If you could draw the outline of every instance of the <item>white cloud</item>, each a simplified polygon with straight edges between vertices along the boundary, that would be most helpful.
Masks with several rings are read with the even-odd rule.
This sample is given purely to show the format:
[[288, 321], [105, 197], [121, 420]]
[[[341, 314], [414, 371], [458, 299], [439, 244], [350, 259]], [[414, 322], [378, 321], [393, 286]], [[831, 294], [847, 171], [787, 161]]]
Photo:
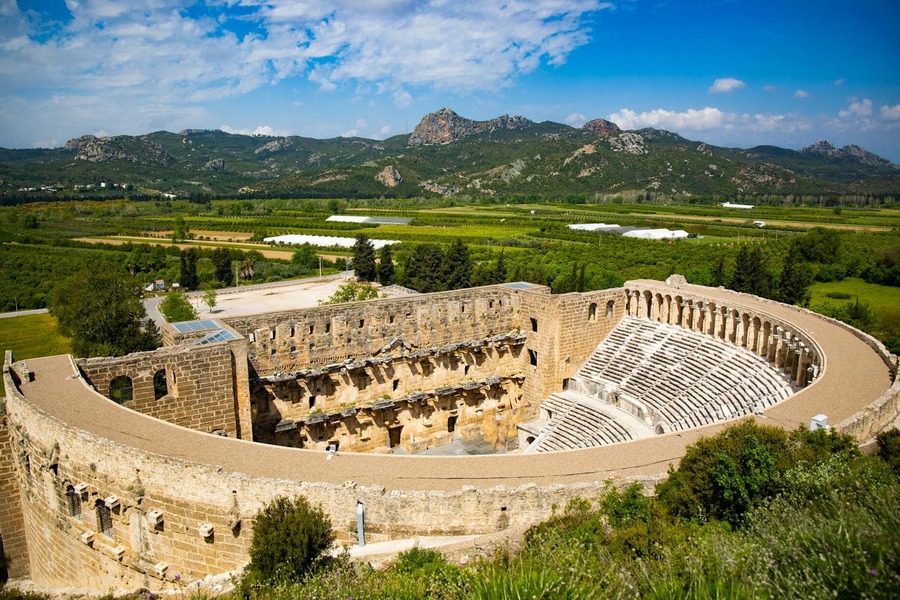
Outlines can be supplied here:
[[883, 105], [880, 110], [880, 116], [882, 120], [894, 122], [895, 121], [900, 121], [900, 103], [892, 106], [887, 105]]
[[867, 98], [863, 98], [865, 99], [852, 101], [846, 110], [839, 111], [839, 116], [842, 118], [861, 117], [868, 117], [872, 115], [873, 109], [872, 111], [873, 103]]
[[795, 98], [804, 99], [809, 97], [810, 95], [808, 91], [800, 89], [799, 89], [794, 92], [794, 96]]
[[717, 108], [706, 107], [701, 109], [691, 109], [681, 112], [659, 109], [638, 113], [629, 109], [623, 109], [608, 116], [609, 120], [614, 122], [623, 129], [637, 129], [647, 127], [678, 130], [679, 131], [694, 131], [714, 129], [726, 127], [737, 118], [734, 114], [725, 113]]
[[708, 91], [715, 94], [722, 93], [729, 93], [736, 90], [746, 88], [746, 83], [738, 79], [728, 77], [730, 78], [724, 78], [716, 79]]
[[727, 112], [713, 107], [708, 107], [701, 109], [690, 109], [683, 111], [674, 111], [663, 109], [656, 109], [639, 113], [629, 109], [623, 109], [607, 117], [624, 129], [638, 129], [646, 127], [669, 130], [688, 135], [697, 132], [703, 132], [703, 139], [710, 142], [731, 144], [740, 143], [771, 143], [771, 137], [809, 131], [814, 128], [814, 122], [800, 114], [760, 113], [755, 114]]
[[839, 87], [844, 85], [846, 81], [846, 79], [842, 78], [840, 78], [833, 81], [833, 85], [837, 86]]
[[768, 93], [773, 93], [777, 91], [777, 86], [769, 84], [770, 85], [765, 85], [763, 88], [764, 91]]
[[568, 115], [563, 119], [564, 123], [565, 123], [573, 127], [580, 127], [585, 124], [589, 120], [586, 116], [582, 114], [577, 112], [573, 112]]
[[388, 137], [392, 130], [392, 127], [389, 125], [384, 125], [380, 128], [379, 133], [379, 137], [382, 138]]
[[399, 89], [394, 92], [393, 97], [394, 102], [398, 107], [403, 108], [409, 106], [412, 102], [412, 97], [407, 91], [402, 89]]
[[339, 136], [342, 137], [348, 138], [351, 137], [355, 137], [359, 136], [359, 131], [356, 129], [350, 129], [345, 131]]
[[275, 129], [267, 125], [263, 125], [259, 126], [254, 129], [244, 128], [233, 128], [227, 125], [223, 125], [218, 128], [224, 132], [232, 134], [249, 135], [274, 136], [285, 136], [290, 135], [288, 132]]
[[[204, 3], [193, 0], [65, 0], [71, 19], [55, 22], [38, 10], [25, 12], [13, 0], [0, 0], [0, 106], [13, 104], [15, 98], [31, 98], [35, 105], [49, 102], [56, 92], [71, 98], [92, 98], [98, 105], [82, 128], [101, 118], [113, 129], [138, 133], [138, 124], [162, 121], [159, 128], [173, 128], [180, 114], [204, 112], [200, 104], [238, 95], [295, 77], [305, 77], [327, 92], [346, 84], [361, 86], [372, 84], [366, 95], [389, 94], [399, 108], [409, 106], [416, 86], [458, 91], [495, 90], [540, 67], [562, 65], [572, 51], [589, 41], [588, 19], [611, 4], [597, 0], [343, 0], [208, 0]], [[48, 121], [77, 122], [61, 108], [40, 116]], [[0, 132], [17, 128], [13, 120], [2, 120]], [[156, 105], [148, 113], [144, 107], [149, 97]], [[51, 133], [27, 139], [50, 139]], [[24, 119], [34, 126], [35, 116]]]

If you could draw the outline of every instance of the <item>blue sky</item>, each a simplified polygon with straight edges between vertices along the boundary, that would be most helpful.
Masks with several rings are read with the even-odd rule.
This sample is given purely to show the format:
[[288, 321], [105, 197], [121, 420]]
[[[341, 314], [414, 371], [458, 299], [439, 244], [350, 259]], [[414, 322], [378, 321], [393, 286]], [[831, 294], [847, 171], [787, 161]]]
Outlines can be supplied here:
[[588, 119], [607, 118], [625, 128], [656, 127], [675, 131], [689, 138], [727, 146], [777, 145], [797, 148], [824, 138], [838, 145], [857, 144], [900, 163], [900, 3], [895, 1], [719, 0], [667, 1], [529, 0], [0, 0], [0, 147], [56, 147], [81, 134], [139, 134], [163, 129], [206, 128], [237, 132], [330, 137], [352, 134], [376, 139], [409, 132], [424, 114], [446, 106], [469, 118], [486, 119], [506, 113], [579, 126]]

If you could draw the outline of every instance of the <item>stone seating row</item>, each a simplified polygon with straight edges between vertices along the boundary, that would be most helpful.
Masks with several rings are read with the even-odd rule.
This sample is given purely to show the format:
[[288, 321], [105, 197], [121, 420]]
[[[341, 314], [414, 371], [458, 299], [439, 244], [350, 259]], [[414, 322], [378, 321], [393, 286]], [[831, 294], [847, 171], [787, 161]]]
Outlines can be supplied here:
[[698, 426], [750, 413], [785, 399], [793, 390], [787, 378], [757, 355], [734, 347], [720, 340], [681, 328], [627, 316], [619, 323], [578, 371], [575, 377], [595, 382], [602, 387], [613, 388], [638, 400], [648, 406], [652, 418], [664, 423], [664, 429], [675, 430]]

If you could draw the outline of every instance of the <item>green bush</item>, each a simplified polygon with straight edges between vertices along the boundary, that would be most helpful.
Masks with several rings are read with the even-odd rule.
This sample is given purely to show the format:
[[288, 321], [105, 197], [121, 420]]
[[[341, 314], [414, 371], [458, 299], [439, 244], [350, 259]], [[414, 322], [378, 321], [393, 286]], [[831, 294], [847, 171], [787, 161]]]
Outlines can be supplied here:
[[876, 438], [878, 443], [878, 456], [893, 469], [896, 473], [900, 474], [900, 430], [893, 428], [892, 429], [879, 433]]
[[305, 498], [299, 496], [293, 499], [279, 497], [263, 508], [256, 516], [249, 553], [250, 563], [247, 569], [248, 579], [252, 582], [267, 582], [300, 580], [311, 572], [319, 559], [332, 545], [334, 538], [330, 521], [319, 507], [312, 507]]
[[677, 470], [670, 470], [668, 479], [657, 486], [658, 499], [673, 515], [702, 521], [711, 518], [738, 525], [746, 512], [766, 498], [774, 496], [783, 489], [783, 474], [800, 462], [814, 463], [837, 453], [857, 454], [854, 441], [848, 436], [822, 430], [812, 431], [800, 428], [789, 434], [780, 428], [759, 425], [748, 419], [709, 438], [702, 438], [688, 449]]
[[851, 294], [843, 292], [832, 291], [834, 292], [827, 292], [825, 295], [826, 297], [839, 300], [848, 300], [852, 298]]

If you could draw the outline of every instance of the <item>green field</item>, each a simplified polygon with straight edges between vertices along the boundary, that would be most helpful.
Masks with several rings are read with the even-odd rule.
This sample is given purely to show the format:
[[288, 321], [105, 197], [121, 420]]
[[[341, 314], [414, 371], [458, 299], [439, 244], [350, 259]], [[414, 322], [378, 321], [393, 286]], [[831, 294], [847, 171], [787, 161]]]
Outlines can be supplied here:
[[[14, 360], [21, 360], [38, 357], [70, 353], [70, 347], [68, 339], [59, 335], [56, 329], [56, 319], [48, 314], [35, 314], [0, 319], [0, 351], [12, 350]], [[4, 389], [0, 381], [0, 394], [5, 394]]]
[[[826, 303], [839, 307], [849, 303], [854, 302], [858, 299], [869, 303], [872, 308], [876, 310], [900, 307], [900, 288], [867, 283], [858, 278], [847, 278], [841, 281], [822, 283], [814, 283], [811, 287], [811, 300], [810, 305], [814, 306]], [[852, 297], [848, 299], [839, 299], [828, 297], [827, 293], [841, 293], [848, 294]]]

